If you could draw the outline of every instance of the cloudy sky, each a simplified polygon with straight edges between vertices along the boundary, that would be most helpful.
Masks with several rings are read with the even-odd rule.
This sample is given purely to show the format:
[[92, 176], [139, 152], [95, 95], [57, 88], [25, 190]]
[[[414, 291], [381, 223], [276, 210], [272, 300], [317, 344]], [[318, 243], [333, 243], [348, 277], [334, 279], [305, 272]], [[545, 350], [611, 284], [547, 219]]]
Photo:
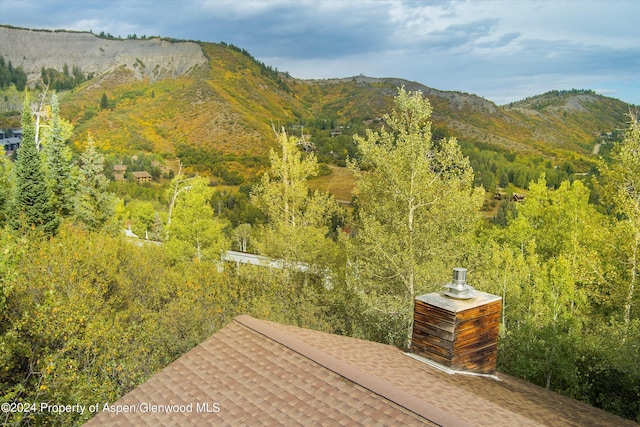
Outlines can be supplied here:
[[30, 28], [89, 30], [125, 37], [129, 34], [149, 35], [214, 42], [224, 41], [246, 49], [256, 58], [297, 78], [320, 78], [347, 77], [362, 74], [374, 77], [398, 77], [419, 82], [433, 88], [474, 93], [500, 105], [555, 89], [590, 89], [640, 106], [640, 0], [455, 1], [447, 0], [414, 1], [404, 0], [76, 0], [0, 0], [0, 23]]

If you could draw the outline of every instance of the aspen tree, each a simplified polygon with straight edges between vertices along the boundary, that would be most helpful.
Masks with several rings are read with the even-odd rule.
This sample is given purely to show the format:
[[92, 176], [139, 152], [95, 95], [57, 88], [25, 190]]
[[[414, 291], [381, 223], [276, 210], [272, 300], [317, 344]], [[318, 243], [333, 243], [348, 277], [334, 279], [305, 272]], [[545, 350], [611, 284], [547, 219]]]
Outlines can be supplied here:
[[350, 246], [354, 285], [360, 289], [364, 302], [373, 318], [371, 322], [384, 326], [373, 338], [406, 345], [411, 335], [411, 316], [414, 297], [444, 284], [450, 270], [464, 257], [478, 221], [483, 195], [482, 189], [473, 189], [473, 172], [468, 159], [463, 156], [455, 138], [446, 138], [436, 141], [432, 138], [430, 117], [432, 109], [428, 100], [419, 92], [408, 92], [401, 88], [396, 97], [393, 111], [383, 117], [385, 126], [379, 131], [368, 131], [365, 138], [355, 137], [361, 156], [361, 161], [350, 164], [357, 178], [355, 193], [357, 198], [356, 237]]

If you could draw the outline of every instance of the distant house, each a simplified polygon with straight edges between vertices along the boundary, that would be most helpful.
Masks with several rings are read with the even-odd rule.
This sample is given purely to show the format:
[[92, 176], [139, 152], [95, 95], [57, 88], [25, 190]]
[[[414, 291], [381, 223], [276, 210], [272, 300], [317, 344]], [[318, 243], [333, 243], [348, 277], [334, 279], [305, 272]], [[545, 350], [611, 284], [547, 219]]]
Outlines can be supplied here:
[[2, 141], [3, 146], [6, 154], [9, 155], [19, 148], [20, 147], [21, 139], [16, 137], [10, 137], [12, 138], [7, 138], [3, 140]]
[[127, 165], [119, 164], [115, 164], [117, 165], [113, 165], [113, 175], [114, 181], [124, 181], [125, 179], [125, 174], [127, 169]]
[[342, 133], [341, 131], [337, 129], [334, 129], [330, 131], [330, 137], [334, 137], [342, 135]]
[[10, 138], [6, 138], [1, 141], [3, 147], [6, 154], [10, 155], [11, 153], [19, 148], [21, 141], [21, 139], [16, 137], [12, 137]]
[[151, 182], [152, 178], [152, 175], [145, 171], [135, 171], [131, 173], [137, 183], [142, 183]]
[[8, 137], [3, 130], [0, 130], [0, 144], [2, 144], [4, 150], [6, 155], [10, 156], [13, 152], [19, 148], [22, 138], [22, 129], [12, 129], [11, 135], [14, 136]]

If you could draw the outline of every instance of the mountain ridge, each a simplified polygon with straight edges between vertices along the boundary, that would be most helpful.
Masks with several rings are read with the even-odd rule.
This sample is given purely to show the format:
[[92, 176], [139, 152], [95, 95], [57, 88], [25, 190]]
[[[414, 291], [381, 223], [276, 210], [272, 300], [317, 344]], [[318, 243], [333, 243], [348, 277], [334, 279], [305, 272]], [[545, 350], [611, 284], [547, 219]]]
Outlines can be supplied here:
[[168, 77], [175, 77], [188, 73], [194, 68], [206, 64], [206, 59], [200, 46], [193, 42], [173, 42], [156, 37], [142, 40], [136, 39], [126, 39], [122, 40], [103, 38], [91, 33], [79, 32], [34, 30], [0, 26], [1, 54], [16, 67], [20, 66], [25, 70], [31, 82], [39, 76], [42, 68], [52, 68], [62, 71], [64, 64], [79, 66], [83, 73], [96, 75], [110, 71], [123, 65], [134, 71], [137, 79], [147, 78], [153, 81]]
[[[100, 146], [107, 150], [160, 152], [169, 157], [186, 155], [210, 170], [223, 169], [238, 173], [263, 167], [274, 141], [273, 127], [283, 125], [307, 133], [326, 161], [355, 155], [351, 135], [380, 124], [379, 118], [390, 110], [398, 87], [422, 91], [432, 103], [434, 132], [441, 136], [451, 135], [468, 144], [516, 154], [550, 159], [557, 165], [565, 161], [590, 162], [598, 134], [624, 127], [629, 104], [588, 91], [554, 91], [502, 106], [473, 94], [435, 89], [420, 83], [397, 78], [378, 78], [361, 75], [336, 79], [297, 79], [263, 64], [243, 49], [223, 43], [179, 41], [156, 38], [116, 40], [99, 37], [90, 33], [21, 29], [0, 25], [0, 54], [17, 66], [26, 67], [32, 85], [43, 67], [79, 66], [85, 74], [94, 73], [93, 77], [71, 91], [59, 94], [62, 112], [75, 126], [74, 141], [82, 141], [90, 131]], [[102, 95], [109, 97], [111, 108], [99, 108]]]

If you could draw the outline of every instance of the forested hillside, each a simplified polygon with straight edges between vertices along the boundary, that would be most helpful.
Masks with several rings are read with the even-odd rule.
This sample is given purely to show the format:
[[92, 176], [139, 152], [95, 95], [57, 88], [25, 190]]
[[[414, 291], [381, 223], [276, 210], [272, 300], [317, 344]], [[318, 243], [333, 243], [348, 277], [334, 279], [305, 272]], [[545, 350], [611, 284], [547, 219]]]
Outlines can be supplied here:
[[[22, 127], [21, 148], [0, 161], [0, 397], [2, 422], [8, 425], [79, 425], [94, 414], [36, 412], [41, 402], [87, 405], [112, 402], [240, 314], [406, 347], [414, 298], [449, 283], [451, 267], [467, 267], [471, 286], [502, 296], [498, 369], [640, 423], [640, 294], [637, 283], [640, 242], [640, 129], [635, 112], [622, 102], [582, 90], [552, 92], [503, 107], [469, 94], [440, 91], [402, 80], [356, 77], [340, 80], [300, 81], [255, 60], [246, 50], [224, 44], [198, 43], [208, 64], [183, 74], [154, 80], [141, 78], [126, 64], [89, 77], [70, 90], [56, 91], [45, 82], [21, 91], [14, 82], [3, 90], [2, 128]], [[230, 249], [257, 253], [280, 261], [281, 269], [224, 262], [222, 256]], [[318, 187], [339, 178], [340, 200]]]
[[[349, 78], [312, 81], [298, 80], [254, 59], [246, 50], [223, 43], [164, 41], [157, 38], [120, 40], [86, 33], [39, 31], [0, 27], [9, 44], [0, 48], [0, 56], [26, 71], [31, 85], [58, 87], [62, 114], [76, 126], [72, 140], [78, 146], [91, 131], [102, 150], [133, 154], [141, 152], [161, 153], [164, 158], [180, 158], [194, 169], [216, 175], [229, 183], [256, 180], [256, 173], [267, 167], [267, 155], [273, 140], [272, 124], [286, 126], [289, 132], [298, 136], [304, 135], [314, 144], [320, 161], [344, 166], [346, 158], [356, 156], [353, 135], [380, 124], [380, 116], [390, 108], [394, 94], [400, 86], [425, 93], [434, 107], [434, 135], [438, 138], [455, 134], [474, 164], [477, 182], [492, 191], [506, 179], [520, 188], [544, 171], [554, 186], [574, 173], [587, 173], [594, 167], [594, 148], [608, 132], [624, 129], [629, 106], [620, 101], [598, 95], [589, 90], [555, 91], [506, 106], [499, 106], [472, 94], [442, 91], [417, 83], [391, 78], [381, 79], [358, 76]], [[21, 101], [15, 92], [5, 89], [4, 104], [0, 98], [0, 129], [17, 125]], [[89, 50], [84, 57], [72, 53], [75, 48]], [[476, 148], [491, 153], [491, 159], [478, 155]]]

